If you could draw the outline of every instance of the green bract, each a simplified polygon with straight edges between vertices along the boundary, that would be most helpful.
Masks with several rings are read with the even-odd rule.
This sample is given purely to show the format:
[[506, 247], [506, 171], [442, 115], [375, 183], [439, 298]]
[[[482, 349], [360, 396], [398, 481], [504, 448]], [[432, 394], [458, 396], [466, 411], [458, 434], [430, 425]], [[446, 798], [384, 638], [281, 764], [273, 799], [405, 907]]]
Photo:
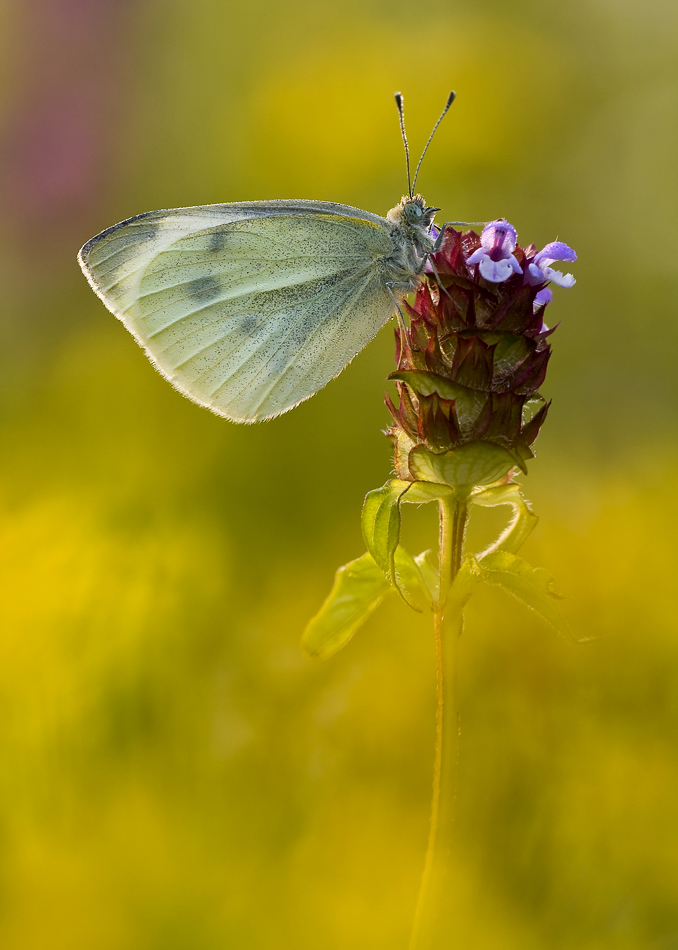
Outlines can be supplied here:
[[515, 467], [515, 460], [506, 450], [495, 444], [487, 442], [473, 442], [450, 451], [438, 454], [433, 453], [421, 445], [415, 446], [410, 452], [408, 458], [408, 467], [412, 476], [423, 481], [440, 483], [454, 488], [461, 495], [469, 494], [475, 487], [489, 485], [498, 481], [505, 476]]

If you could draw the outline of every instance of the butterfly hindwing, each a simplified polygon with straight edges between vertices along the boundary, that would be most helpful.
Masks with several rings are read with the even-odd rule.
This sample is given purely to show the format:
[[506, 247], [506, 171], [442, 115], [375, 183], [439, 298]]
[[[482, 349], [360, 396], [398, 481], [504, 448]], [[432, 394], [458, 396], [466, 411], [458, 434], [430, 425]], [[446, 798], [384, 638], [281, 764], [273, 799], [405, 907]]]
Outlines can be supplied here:
[[318, 202], [257, 202], [253, 203], [152, 212], [127, 221], [92, 239], [81, 253], [81, 263], [96, 292], [136, 337], [160, 371], [185, 395], [230, 419], [247, 422], [278, 415], [314, 393], [335, 376], [377, 332], [394, 308], [380, 261], [392, 254], [393, 245], [383, 218], [350, 207]]

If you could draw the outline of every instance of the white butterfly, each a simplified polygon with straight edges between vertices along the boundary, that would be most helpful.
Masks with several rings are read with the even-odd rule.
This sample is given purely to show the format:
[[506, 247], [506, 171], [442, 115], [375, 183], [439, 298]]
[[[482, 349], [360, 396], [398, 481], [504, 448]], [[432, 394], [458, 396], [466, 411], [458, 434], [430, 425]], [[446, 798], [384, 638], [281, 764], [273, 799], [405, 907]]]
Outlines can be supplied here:
[[[430, 230], [436, 212], [410, 186], [408, 195], [384, 217], [345, 205], [305, 200], [256, 201], [155, 211], [129, 218], [90, 239], [79, 252], [78, 260], [93, 290], [136, 338], [160, 373], [190, 399], [233, 421], [248, 423], [277, 416], [308, 398], [334, 378], [373, 337], [398, 307], [398, 298], [418, 287], [434, 243]], [[402, 97], [398, 101], [402, 124]]]

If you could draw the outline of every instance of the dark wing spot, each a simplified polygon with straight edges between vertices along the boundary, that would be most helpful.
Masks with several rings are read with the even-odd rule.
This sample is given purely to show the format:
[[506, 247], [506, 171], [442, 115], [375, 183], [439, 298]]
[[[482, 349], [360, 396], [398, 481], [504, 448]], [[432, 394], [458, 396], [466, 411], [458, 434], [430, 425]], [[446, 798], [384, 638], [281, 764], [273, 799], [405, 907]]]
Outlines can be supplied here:
[[187, 284], [187, 290], [190, 297], [201, 304], [206, 304], [213, 300], [220, 295], [221, 287], [220, 281], [211, 276], [205, 276], [192, 281]]
[[225, 245], [227, 237], [227, 233], [224, 228], [212, 232], [209, 239], [208, 250], [215, 253], [222, 251]]
[[242, 317], [239, 323], [239, 329], [245, 337], [257, 328], [260, 319], [254, 314], [250, 314]]

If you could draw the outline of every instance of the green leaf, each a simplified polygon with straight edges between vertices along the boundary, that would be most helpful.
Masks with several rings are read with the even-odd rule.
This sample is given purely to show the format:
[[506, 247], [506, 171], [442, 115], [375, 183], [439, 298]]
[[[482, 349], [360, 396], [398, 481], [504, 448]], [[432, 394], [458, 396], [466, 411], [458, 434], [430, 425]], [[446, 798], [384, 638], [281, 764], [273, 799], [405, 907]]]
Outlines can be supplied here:
[[571, 638], [572, 634], [567, 624], [557, 608], [555, 601], [563, 598], [552, 590], [553, 578], [544, 568], [534, 568], [521, 558], [507, 552], [496, 551], [483, 557], [478, 562], [482, 572], [482, 579], [487, 583], [503, 588], [536, 612], [560, 633]]
[[437, 501], [443, 498], [453, 498], [455, 494], [451, 487], [437, 483], [421, 481], [416, 481], [411, 483], [411, 487], [401, 498], [401, 502], [416, 504], [423, 504], [433, 501]]
[[471, 495], [469, 500], [474, 504], [485, 507], [493, 507], [503, 505], [511, 505], [513, 509], [513, 517], [508, 526], [496, 541], [478, 557], [482, 558], [497, 551], [516, 553], [538, 522], [538, 518], [529, 507], [520, 490], [520, 486], [514, 482], [506, 485], [489, 488], [481, 492]]
[[[333, 587], [319, 611], [308, 624], [302, 638], [301, 645], [302, 651], [308, 656], [326, 658], [332, 655], [345, 645], [357, 630], [377, 608], [385, 597], [395, 594], [395, 590], [370, 554], [366, 553], [361, 557], [339, 568], [336, 573]], [[417, 591], [424, 601], [432, 602], [433, 598], [428, 589], [418, 563], [400, 546], [395, 553], [395, 571], [409, 589]]]
[[467, 556], [462, 562], [460, 569], [456, 576], [448, 594], [445, 608], [446, 614], [461, 613], [469, 599], [477, 583], [484, 579], [482, 570], [474, 556]]
[[304, 632], [301, 642], [302, 651], [308, 656], [324, 658], [331, 656], [346, 644], [360, 626], [374, 611], [392, 588], [370, 554], [366, 553], [361, 557], [339, 568], [335, 575], [335, 581], [330, 593], [317, 614], [309, 622]]
[[[421, 555], [414, 559], [402, 546], [398, 546], [395, 553], [395, 572], [398, 583], [396, 590], [402, 595], [403, 588], [413, 594], [419, 602], [432, 606], [434, 598], [425, 575], [426, 565], [423, 571], [419, 559]], [[402, 597], [408, 605], [419, 612], [423, 611], [415, 602], [414, 606], [408, 599]]]
[[362, 517], [362, 531], [369, 552], [386, 577], [407, 603], [417, 611], [422, 610], [407, 597], [407, 592], [400, 585], [396, 574], [395, 557], [400, 535], [400, 501], [412, 486], [412, 482], [393, 478], [380, 488], [368, 493], [363, 506]]
[[431, 561], [431, 551], [427, 550], [414, 557], [414, 560], [419, 570], [426, 587], [431, 605], [437, 601], [439, 589], [439, 574], [437, 568]]

